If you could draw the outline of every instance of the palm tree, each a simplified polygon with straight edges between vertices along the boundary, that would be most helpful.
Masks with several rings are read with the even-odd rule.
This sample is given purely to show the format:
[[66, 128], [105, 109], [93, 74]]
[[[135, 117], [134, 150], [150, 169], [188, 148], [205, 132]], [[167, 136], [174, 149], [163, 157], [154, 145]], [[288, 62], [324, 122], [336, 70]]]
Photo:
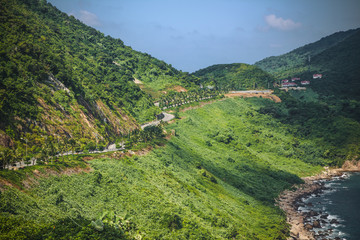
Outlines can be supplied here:
[[76, 142], [72, 137], [69, 141], [70, 147], [71, 145], [72, 153], [72, 157], [74, 161], [74, 149], [76, 145]]
[[7, 168], [5, 167], [8, 166], [9, 166], [12, 161], [14, 152], [12, 149], [8, 148], [5, 148], [1, 151], [0, 156], [0, 161], [3, 169]]

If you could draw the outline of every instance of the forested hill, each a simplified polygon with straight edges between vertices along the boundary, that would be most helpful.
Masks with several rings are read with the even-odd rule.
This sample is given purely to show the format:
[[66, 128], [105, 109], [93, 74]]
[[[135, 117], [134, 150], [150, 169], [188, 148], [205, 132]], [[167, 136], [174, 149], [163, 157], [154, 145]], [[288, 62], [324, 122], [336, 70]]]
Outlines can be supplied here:
[[338, 32], [323, 38], [318, 41], [306, 45], [298, 48], [288, 53], [279, 56], [275, 56], [269, 57], [255, 63], [255, 65], [279, 78], [287, 77], [298, 73], [307, 70], [308, 65], [308, 61], [309, 55], [311, 62], [314, 56], [326, 50], [335, 46], [359, 31], [359, 29], [355, 30], [351, 30]]
[[192, 87], [197, 78], [177, 70], [165, 63], [146, 54], [135, 51], [124, 45], [122, 41], [103, 34], [60, 11], [50, 4], [42, 0], [0, 0], [0, 30], [1, 34], [0, 55], [0, 146], [13, 146], [20, 143], [20, 138], [26, 138], [29, 142], [30, 148], [43, 144], [46, 136], [59, 136], [63, 138], [73, 138], [81, 145], [97, 138], [105, 144], [112, 139], [127, 133], [137, 127], [139, 123], [151, 120], [160, 110], [153, 105], [153, 100], [132, 81], [136, 78], [152, 86], [156, 89], [160, 89], [180, 84], [186, 87]]
[[[354, 34], [338, 44], [328, 49], [313, 57], [311, 64], [311, 71], [321, 73], [323, 74], [323, 78], [318, 81], [312, 81], [312, 89], [323, 95], [332, 96], [339, 98], [360, 100], [360, 30], [357, 30]], [[360, 107], [359, 102], [357, 107]], [[306, 74], [302, 75], [306, 77]]]
[[231, 90], [235, 90], [251, 88], [267, 88], [273, 84], [274, 78], [269, 74], [260, 69], [259, 67], [242, 63], [236, 63], [232, 64], [220, 64], [211, 66], [197, 71], [192, 74], [200, 78], [201, 85], [207, 86], [207, 85]]

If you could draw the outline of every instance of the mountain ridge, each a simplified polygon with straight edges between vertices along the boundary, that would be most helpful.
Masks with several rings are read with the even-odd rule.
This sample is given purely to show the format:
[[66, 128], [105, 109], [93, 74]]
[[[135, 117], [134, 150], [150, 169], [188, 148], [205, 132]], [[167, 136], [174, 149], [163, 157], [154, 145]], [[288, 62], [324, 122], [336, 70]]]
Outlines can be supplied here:
[[220, 89], [235, 90], [244, 89], [259, 88], [261, 89], [268, 88], [274, 80], [272, 76], [256, 66], [248, 64], [242, 63], [234, 63], [232, 64], [216, 64], [199, 70], [193, 73], [196, 76], [200, 78], [200, 81], [203, 86], [209, 85], [214, 86]]
[[297, 48], [287, 53], [277, 56], [271, 56], [263, 59], [254, 63], [254, 65], [258, 66], [262, 69], [270, 73], [275, 74], [275, 76], [281, 78], [291, 74], [291, 69], [298, 67], [304, 67], [306, 70], [308, 58], [312, 58], [316, 55], [340, 43], [360, 30], [360, 28], [344, 31], [340, 31], [324, 37], [317, 41], [305, 45]]
[[[23, 152], [27, 146], [30, 152], [39, 150], [46, 141], [45, 135], [63, 140], [72, 138], [76, 141], [79, 148], [84, 149], [89, 144], [93, 145], [97, 142], [102, 145], [106, 145], [139, 128], [139, 124], [152, 120], [161, 110], [153, 105], [154, 99], [150, 94], [180, 84], [189, 88], [196, 85], [197, 78], [176, 69], [162, 61], [152, 57], [148, 54], [135, 51], [130, 47], [124, 45], [123, 41], [107, 36], [93, 28], [60, 11], [50, 3], [40, 0], [1, 0], [1, 25], [2, 41], [0, 45], [0, 113], [0, 142], [2, 147], [17, 146]], [[148, 91], [143, 91], [133, 82], [136, 77], [146, 84]]]

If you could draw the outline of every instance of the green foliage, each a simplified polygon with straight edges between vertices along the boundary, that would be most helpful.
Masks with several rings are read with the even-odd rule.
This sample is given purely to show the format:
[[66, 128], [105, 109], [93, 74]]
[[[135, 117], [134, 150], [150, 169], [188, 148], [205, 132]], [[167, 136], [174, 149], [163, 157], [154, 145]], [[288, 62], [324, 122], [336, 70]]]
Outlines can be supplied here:
[[[360, 124], [353, 115], [345, 111], [341, 106], [341, 102], [323, 101], [313, 100], [315, 101], [308, 101], [310, 95], [314, 93], [289, 93], [279, 92], [279, 95], [283, 101], [279, 104], [269, 103], [259, 109], [259, 113], [271, 116], [279, 120], [284, 124], [291, 126], [290, 132], [298, 139], [294, 143], [304, 154], [302, 158], [307, 162], [313, 162], [314, 158], [310, 156], [315, 155], [317, 160], [313, 163], [324, 165], [334, 165], [341, 166], [345, 160], [357, 158], [359, 152], [360, 134]], [[311, 140], [313, 144], [307, 143], [302, 145], [299, 141], [299, 138]], [[299, 101], [292, 96], [293, 95], [303, 100]]]
[[274, 78], [269, 74], [263, 71], [256, 66], [245, 64], [224, 64], [214, 65], [197, 71], [193, 73], [195, 76], [200, 77], [200, 82], [204, 87], [209, 86], [215, 87], [222, 90], [232, 90], [255, 89], [261, 89], [268, 88], [272, 87], [272, 83], [274, 82]]
[[[311, 80], [311, 84], [307, 87], [313, 90], [324, 97], [342, 99], [355, 99], [359, 102], [359, 96], [360, 86], [358, 81], [360, 73], [359, 67], [360, 63], [360, 49], [359, 45], [360, 39], [360, 30], [356, 29], [343, 32], [339, 32], [321, 39], [317, 42], [306, 45], [283, 55], [275, 57], [270, 57], [255, 63], [255, 65], [272, 74], [280, 80], [280, 78], [299, 77], [303, 80]], [[312, 74], [319, 73], [324, 76], [320, 79], [312, 79]], [[311, 58], [310, 64], [308, 60], [309, 55]], [[360, 114], [357, 118], [360, 119]]]
[[[288, 228], [284, 214], [274, 205], [274, 200], [282, 190], [302, 181], [298, 176], [313, 174], [319, 171], [319, 167], [313, 165], [318, 159], [314, 153], [308, 153], [313, 159], [312, 164], [304, 163], [300, 145], [313, 143], [310, 139], [300, 138], [294, 139], [289, 127], [267, 114], [258, 114], [259, 109], [272, 102], [262, 99], [228, 99], [180, 114], [184, 119], [165, 127], [177, 132], [164, 147], [158, 147], [147, 155], [130, 158], [114, 159], [98, 159], [90, 162], [93, 171], [87, 173], [39, 178], [26, 193], [13, 188], [4, 190], [0, 196], [1, 216], [10, 222], [0, 235], [5, 237], [12, 233], [23, 237], [17, 229], [25, 228], [31, 222], [32, 229], [35, 233], [28, 236], [44, 236], [48, 238], [110, 239], [114, 238], [145, 239], [225, 239], [231, 237], [239, 239], [286, 239]], [[133, 136], [141, 139], [141, 132]], [[22, 221], [19, 216], [25, 217], [28, 221]], [[151, 128], [153, 132], [163, 132]], [[11, 219], [18, 219], [15, 224]], [[146, 128], [143, 132], [151, 130]]]
[[60, 136], [62, 142], [71, 135], [77, 143], [79, 149], [83, 149], [86, 145], [81, 139], [96, 141], [106, 144], [136, 128], [137, 122], [142, 123], [153, 120], [160, 111], [153, 103], [153, 99], [143, 91], [133, 82], [134, 78], [138, 78], [156, 89], [166, 88], [175, 84], [180, 84], [191, 88], [197, 84], [198, 79], [146, 54], [135, 51], [124, 45], [122, 41], [103, 34], [60, 11], [45, 1], [1, 0], [1, 12], [2, 20], [0, 25], [1, 39], [0, 48], [0, 130], [12, 129], [6, 132], [12, 141], [17, 141], [17, 148], [26, 148], [25, 143], [19, 140], [26, 137], [28, 141], [29, 156], [39, 152], [45, 141], [42, 136]]
[[346, 39], [350, 36], [354, 34], [357, 30], [350, 30], [345, 32], [339, 32], [323, 38], [317, 42], [311, 43], [287, 53], [280, 56], [274, 56], [266, 58], [260, 61], [255, 63], [255, 65], [279, 78], [286, 78], [290, 76], [296, 77], [296, 75], [300, 74], [308, 69], [308, 57], [310, 56], [312, 62], [313, 57], [326, 50], [331, 48]]
[[220, 92], [217, 90], [212, 90], [204, 88], [200, 88], [196, 89], [193, 89], [186, 92], [177, 92], [171, 91], [168, 93], [161, 96], [159, 100], [159, 107], [163, 109], [171, 108], [172, 107], [177, 107], [186, 104], [194, 102], [204, 101], [205, 100], [220, 97]]

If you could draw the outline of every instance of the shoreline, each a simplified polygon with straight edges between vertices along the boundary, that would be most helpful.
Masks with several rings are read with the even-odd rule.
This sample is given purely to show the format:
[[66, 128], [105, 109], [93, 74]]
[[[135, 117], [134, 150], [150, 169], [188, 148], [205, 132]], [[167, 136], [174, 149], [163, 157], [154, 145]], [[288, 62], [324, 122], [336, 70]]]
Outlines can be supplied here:
[[313, 228], [309, 224], [305, 224], [304, 221], [306, 217], [305, 213], [298, 212], [298, 206], [299, 208], [301, 198], [308, 196], [315, 193], [316, 194], [324, 189], [324, 184], [317, 181], [320, 180], [329, 180], [335, 177], [341, 176], [347, 172], [360, 172], [360, 161], [346, 161], [341, 168], [330, 169], [329, 167], [325, 167], [323, 172], [317, 175], [302, 178], [305, 183], [299, 185], [295, 185], [295, 191], [290, 190], [286, 190], [279, 195], [278, 199], [277, 204], [286, 214], [287, 218], [287, 222], [290, 226], [290, 235], [289, 240], [315, 240], [314, 233], [309, 230]]

